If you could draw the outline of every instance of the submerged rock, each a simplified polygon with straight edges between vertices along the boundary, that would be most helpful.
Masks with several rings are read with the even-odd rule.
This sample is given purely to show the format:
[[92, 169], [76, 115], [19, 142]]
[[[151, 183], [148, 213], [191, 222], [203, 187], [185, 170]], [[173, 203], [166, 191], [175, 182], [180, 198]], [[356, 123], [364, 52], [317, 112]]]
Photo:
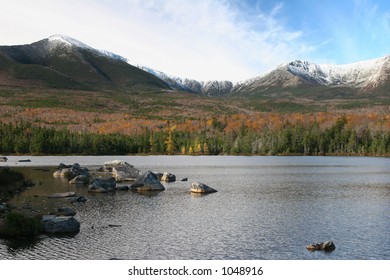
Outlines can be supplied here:
[[83, 185], [87, 185], [89, 182], [89, 177], [84, 175], [77, 175], [77, 176], [73, 178], [73, 179], [69, 181], [69, 184]]
[[66, 216], [44, 215], [42, 218], [43, 232], [49, 234], [64, 234], [75, 233], [79, 232], [80, 227], [80, 223], [73, 217]]
[[74, 203], [77, 202], [85, 202], [87, 201], [87, 197], [86, 199], [85, 197], [80, 195], [76, 195], [76, 196], [71, 198], [70, 202]]
[[158, 191], [165, 190], [165, 188], [160, 182], [157, 176], [153, 172], [149, 170], [137, 179], [130, 187], [131, 190], [144, 191]]
[[95, 178], [90, 186], [89, 185], [88, 192], [98, 193], [101, 193], [112, 192], [116, 190], [116, 182], [115, 178], [112, 177], [107, 179], [99, 178]]
[[48, 196], [48, 198], [63, 198], [72, 197], [76, 196], [76, 193], [74, 192], [65, 192], [63, 193], [54, 193]]
[[57, 208], [58, 217], [59, 216], [75, 216], [76, 214], [76, 213], [73, 209], [66, 207], [62, 208]]
[[191, 192], [196, 193], [213, 193], [218, 191], [202, 183], [198, 182], [193, 182], [191, 185]]

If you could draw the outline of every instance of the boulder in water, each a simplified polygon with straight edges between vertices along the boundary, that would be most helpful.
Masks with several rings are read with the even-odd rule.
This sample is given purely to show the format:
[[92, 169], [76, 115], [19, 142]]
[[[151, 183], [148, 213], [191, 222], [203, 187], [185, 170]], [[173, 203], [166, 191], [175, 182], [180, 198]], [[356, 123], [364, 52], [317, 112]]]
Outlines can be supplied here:
[[114, 160], [112, 161], [108, 161], [104, 163], [104, 170], [111, 172], [113, 176], [117, 182], [130, 181], [134, 181], [139, 175], [140, 171], [132, 165], [124, 161], [118, 160]]
[[175, 175], [168, 172], [164, 172], [160, 180], [161, 181], [168, 182], [172, 182], [176, 181], [176, 177]]
[[160, 182], [158, 178], [153, 172], [149, 170], [138, 178], [130, 187], [131, 190], [144, 191], [160, 191], [165, 190], [165, 188]]
[[322, 251], [320, 250], [327, 252], [332, 252], [336, 248], [334, 243], [332, 242], [334, 241], [324, 241], [326, 242], [317, 243], [313, 243], [306, 246], [306, 249], [310, 251]]
[[202, 183], [198, 182], [193, 182], [191, 185], [191, 192], [196, 193], [205, 193], [203, 194], [209, 193], [213, 193], [218, 191]]
[[66, 234], [75, 233], [79, 232], [80, 226], [80, 224], [74, 217], [70, 216], [62, 216], [48, 215], [44, 215], [42, 218], [43, 232], [49, 234]]

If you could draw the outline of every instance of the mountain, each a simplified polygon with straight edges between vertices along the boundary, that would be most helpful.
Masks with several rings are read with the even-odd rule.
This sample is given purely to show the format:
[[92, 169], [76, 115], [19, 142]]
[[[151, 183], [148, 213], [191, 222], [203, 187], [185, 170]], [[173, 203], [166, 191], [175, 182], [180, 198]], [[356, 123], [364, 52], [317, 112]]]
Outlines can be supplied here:
[[209, 96], [243, 95], [247, 93], [254, 94], [283, 91], [311, 90], [319, 88], [328, 90], [343, 89], [353, 93], [378, 92], [384, 92], [388, 94], [390, 86], [390, 56], [344, 65], [317, 64], [313, 62], [298, 60], [283, 64], [268, 72], [256, 77], [234, 84], [229, 81], [200, 81], [172, 76], [157, 70], [140, 65], [130, 63], [126, 58], [108, 51], [95, 49], [75, 39], [62, 35], [55, 35], [48, 38], [28, 45], [11, 46], [0, 46], [0, 86], [43, 86], [70, 89], [104, 89], [165, 90], [169, 89], [194, 93]]
[[242, 82], [235, 85], [233, 91], [238, 92], [247, 92], [263, 90], [270, 88], [288, 88], [311, 87], [317, 87], [321, 86], [331, 88], [343, 87], [357, 90], [362, 92], [366, 92], [374, 90], [379, 90], [384, 86], [388, 87], [390, 78], [390, 56], [386, 56], [380, 58], [349, 64], [342, 65], [318, 64], [312, 62], [297, 60], [278, 66], [277, 68], [265, 74]]
[[160, 79], [127, 63], [126, 59], [120, 56], [107, 51], [101, 51], [88, 46], [72, 38], [62, 35], [55, 35], [31, 44], [12, 46], [0, 46], [0, 85], [17, 86], [44, 86], [58, 88], [83, 89], [116, 89], [120, 88], [129, 89], [169, 89], [168, 85]]
[[169, 75], [157, 70], [140, 65], [135, 66], [154, 75], [167, 83], [172, 89], [192, 92], [209, 96], [220, 96], [232, 94], [237, 94], [249, 92], [266, 92], [272, 89], [291, 89], [324, 87], [329, 89], [336, 88], [348, 88], [352, 91], [367, 92], [374, 90], [379, 90], [383, 87], [390, 88], [390, 56], [386, 56], [381, 58], [344, 65], [318, 64], [312, 62], [297, 60], [283, 64], [273, 70], [256, 77], [234, 84], [229, 81], [198, 81], [190, 79], [185, 79]]
[[201, 94], [207, 96], [220, 96], [228, 94], [232, 92], [233, 87], [233, 83], [229, 81], [219, 81], [215, 80], [209, 81], [199, 81], [191, 79], [183, 78], [178, 77], [167, 74], [158, 70], [154, 69], [142, 65], [134, 64], [139, 68], [147, 72], [148, 72], [166, 82], [172, 89], [177, 90], [186, 91], [194, 93]]

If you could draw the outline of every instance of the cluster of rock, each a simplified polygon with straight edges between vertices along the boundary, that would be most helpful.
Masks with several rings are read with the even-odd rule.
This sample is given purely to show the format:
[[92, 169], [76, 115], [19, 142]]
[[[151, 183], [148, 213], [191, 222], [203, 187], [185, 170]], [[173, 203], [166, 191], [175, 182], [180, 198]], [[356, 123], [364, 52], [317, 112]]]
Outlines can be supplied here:
[[[126, 162], [118, 160], [105, 162], [103, 166], [97, 170], [96, 176], [94, 178], [86, 167], [82, 167], [77, 163], [70, 165], [60, 164], [52, 176], [66, 178], [70, 179], [69, 183], [72, 184], [88, 186], [88, 193], [107, 193], [114, 192], [118, 190], [131, 190], [140, 192], [161, 191], [165, 190], [164, 185], [160, 182], [172, 182], [176, 181], [176, 176], [168, 172], [160, 173], [155, 173], [149, 170], [144, 173], [142, 173], [132, 165]], [[80, 226], [79, 222], [74, 218], [75, 212], [69, 208], [60, 208], [57, 213], [50, 215], [45, 215], [42, 220], [44, 231], [51, 234], [66, 233], [78, 233]], [[74, 192], [66, 192], [62, 193], [55, 193], [48, 196], [50, 198], [65, 198], [72, 199], [72, 202], [83, 202], [87, 200], [84, 196], [79, 196]], [[216, 190], [202, 183], [194, 182], [191, 186], [191, 191], [197, 193], [211, 193], [216, 192]], [[132, 182], [129, 186], [118, 185], [116, 184], [124, 182]], [[187, 177], [182, 181], [187, 181]]]

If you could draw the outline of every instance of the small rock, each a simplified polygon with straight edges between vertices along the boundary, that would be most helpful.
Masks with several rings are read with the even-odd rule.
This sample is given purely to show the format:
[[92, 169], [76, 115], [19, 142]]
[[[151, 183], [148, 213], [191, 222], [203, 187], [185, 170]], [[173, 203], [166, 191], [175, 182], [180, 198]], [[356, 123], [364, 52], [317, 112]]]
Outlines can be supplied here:
[[58, 211], [59, 216], [75, 216], [76, 214], [76, 213], [73, 209], [66, 207], [64, 208], [57, 208], [57, 213]]
[[333, 241], [327, 241], [325, 242], [317, 243], [313, 243], [306, 246], [306, 249], [310, 251], [321, 251], [330, 252], [336, 249], [334, 242], [333, 244]]
[[196, 193], [213, 193], [218, 191], [202, 183], [197, 182], [193, 182], [191, 185], [191, 192]]
[[176, 181], [176, 176], [173, 174], [166, 172], [164, 172], [162, 177], [161, 177], [160, 181], [168, 182], [172, 182]]
[[188, 181], [188, 178], [184, 178], [180, 181], [184, 181], [182, 182], [187, 181]]
[[70, 200], [72, 202], [85, 202], [88, 200], [83, 196], [77, 195]]
[[109, 224], [108, 227], [122, 227], [122, 225]]
[[48, 198], [63, 198], [72, 197], [76, 196], [76, 193], [74, 192], [65, 192], [63, 193], [55, 193], [48, 196]]

